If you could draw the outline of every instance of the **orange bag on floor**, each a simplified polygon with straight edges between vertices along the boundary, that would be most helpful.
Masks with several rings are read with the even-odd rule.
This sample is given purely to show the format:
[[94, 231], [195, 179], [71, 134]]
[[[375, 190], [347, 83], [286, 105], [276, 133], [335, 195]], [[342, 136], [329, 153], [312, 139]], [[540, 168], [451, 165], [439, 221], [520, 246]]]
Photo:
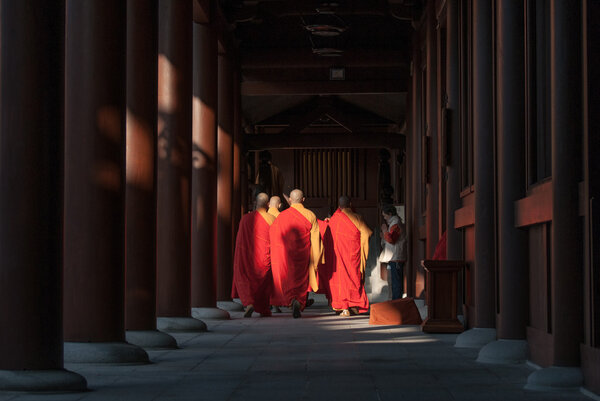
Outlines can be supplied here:
[[420, 325], [422, 321], [419, 311], [415, 303], [413, 298], [403, 298], [384, 302], [371, 305], [370, 312], [369, 324], [376, 325]]

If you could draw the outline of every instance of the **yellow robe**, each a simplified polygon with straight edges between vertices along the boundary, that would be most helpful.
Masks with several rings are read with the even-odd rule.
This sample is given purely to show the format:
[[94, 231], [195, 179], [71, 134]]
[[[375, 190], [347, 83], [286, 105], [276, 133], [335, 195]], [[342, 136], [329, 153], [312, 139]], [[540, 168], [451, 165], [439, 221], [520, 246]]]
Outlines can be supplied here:
[[311, 245], [311, 249], [309, 265], [309, 283], [314, 292], [319, 291], [317, 275], [318, 265], [325, 263], [323, 245], [321, 239], [318, 223], [315, 214], [300, 203], [295, 203], [290, 205], [303, 215], [312, 225], [310, 235]]
[[271, 207], [267, 210], [267, 214], [268, 213], [276, 218], [280, 213], [280, 212], [277, 208], [273, 207]]
[[269, 225], [269, 226], [273, 224], [274, 221], [276, 216], [273, 215], [266, 210], [266, 208], [258, 208], [256, 211], [266, 220]]

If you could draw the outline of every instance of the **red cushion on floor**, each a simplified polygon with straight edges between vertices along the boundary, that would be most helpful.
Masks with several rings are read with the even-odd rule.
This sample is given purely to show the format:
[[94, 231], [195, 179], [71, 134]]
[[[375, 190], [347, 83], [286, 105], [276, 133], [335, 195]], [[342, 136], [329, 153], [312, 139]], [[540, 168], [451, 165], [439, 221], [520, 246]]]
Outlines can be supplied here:
[[419, 311], [413, 299], [414, 298], [404, 298], [370, 305], [371, 306], [369, 324], [376, 325], [420, 325], [422, 321]]

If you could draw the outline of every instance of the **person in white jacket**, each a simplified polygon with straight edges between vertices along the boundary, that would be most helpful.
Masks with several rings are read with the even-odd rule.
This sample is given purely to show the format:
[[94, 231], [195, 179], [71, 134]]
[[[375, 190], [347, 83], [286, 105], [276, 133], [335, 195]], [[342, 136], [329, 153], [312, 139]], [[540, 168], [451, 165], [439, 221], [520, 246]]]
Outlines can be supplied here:
[[385, 205], [382, 209], [382, 215], [385, 220], [381, 227], [381, 238], [388, 244], [387, 246], [392, 248], [392, 254], [388, 263], [388, 268], [391, 274], [392, 280], [392, 299], [398, 299], [402, 297], [403, 291], [404, 266], [406, 262], [406, 231], [403, 223], [397, 214], [396, 209], [393, 205]]

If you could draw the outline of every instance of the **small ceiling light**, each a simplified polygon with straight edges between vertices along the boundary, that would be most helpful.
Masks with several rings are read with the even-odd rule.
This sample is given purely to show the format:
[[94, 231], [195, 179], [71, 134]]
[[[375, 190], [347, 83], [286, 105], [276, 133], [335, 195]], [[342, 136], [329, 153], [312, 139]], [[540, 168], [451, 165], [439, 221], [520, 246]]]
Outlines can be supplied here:
[[343, 50], [332, 48], [313, 48], [312, 50], [313, 54], [321, 56], [330, 57], [337, 57], [342, 56], [343, 52]]
[[317, 36], [328, 37], [338, 36], [344, 32], [345, 32], [347, 28], [343, 27], [325, 24], [314, 24], [310, 25], [306, 25], [304, 28], [312, 34]]
[[330, 80], [345, 80], [345, 68], [341, 67], [331, 67], [330, 70]]

